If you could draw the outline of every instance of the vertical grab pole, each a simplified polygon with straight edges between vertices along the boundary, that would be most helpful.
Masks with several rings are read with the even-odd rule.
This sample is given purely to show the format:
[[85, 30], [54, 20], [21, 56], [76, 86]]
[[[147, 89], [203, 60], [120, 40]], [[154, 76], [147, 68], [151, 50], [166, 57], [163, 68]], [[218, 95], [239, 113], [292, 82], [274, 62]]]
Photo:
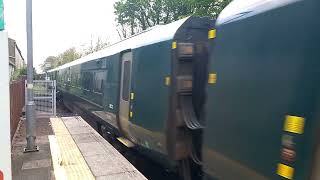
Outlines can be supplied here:
[[39, 148], [35, 145], [36, 135], [36, 130], [35, 109], [35, 103], [33, 97], [33, 43], [32, 22], [32, 0], [27, 0], [26, 3], [26, 7], [27, 37], [27, 88], [27, 93], [26, 114], [26, 133], [27, 145], [25, 149], [24, 148], [24, 152], [34, 152], [39, 150]]

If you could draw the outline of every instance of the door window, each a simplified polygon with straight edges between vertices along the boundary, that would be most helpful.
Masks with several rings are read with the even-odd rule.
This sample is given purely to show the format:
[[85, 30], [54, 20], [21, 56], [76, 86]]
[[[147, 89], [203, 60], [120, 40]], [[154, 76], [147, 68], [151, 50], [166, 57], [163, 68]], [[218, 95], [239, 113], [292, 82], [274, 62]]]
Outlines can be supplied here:
[[122, 88], [123, 86], [122, 95], [122, 99], [126, 101], [130, 100], [129, 99], [130, 87], [130, 82], [131, 66], [131, 62], [129, 61], [125, 61], [123, 67], [123, 81]]

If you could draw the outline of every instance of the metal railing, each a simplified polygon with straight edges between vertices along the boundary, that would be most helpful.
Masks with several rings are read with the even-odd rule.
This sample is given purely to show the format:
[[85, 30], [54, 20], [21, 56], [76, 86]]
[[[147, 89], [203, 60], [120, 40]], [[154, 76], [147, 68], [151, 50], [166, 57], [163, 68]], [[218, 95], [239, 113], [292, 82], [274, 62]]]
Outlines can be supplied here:
[[[33, 83], [33, 97], [35, 104], [35, 110], [38, 112], [51, 114], [50, 115], [56, 116], [56, 81], [54, 80], [34, 80]], [[27, 86], [27, 81], [26, 84]]]

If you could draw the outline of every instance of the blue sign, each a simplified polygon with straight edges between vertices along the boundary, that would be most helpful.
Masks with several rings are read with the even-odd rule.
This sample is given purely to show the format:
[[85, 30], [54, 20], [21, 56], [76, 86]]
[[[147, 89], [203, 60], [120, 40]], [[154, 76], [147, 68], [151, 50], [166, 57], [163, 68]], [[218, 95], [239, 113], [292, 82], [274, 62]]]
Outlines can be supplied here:
[[4, 9], [3, 4], [3, 0], [0, 0], [0, 31], [4, 30], [4, 15], [3, 11]]

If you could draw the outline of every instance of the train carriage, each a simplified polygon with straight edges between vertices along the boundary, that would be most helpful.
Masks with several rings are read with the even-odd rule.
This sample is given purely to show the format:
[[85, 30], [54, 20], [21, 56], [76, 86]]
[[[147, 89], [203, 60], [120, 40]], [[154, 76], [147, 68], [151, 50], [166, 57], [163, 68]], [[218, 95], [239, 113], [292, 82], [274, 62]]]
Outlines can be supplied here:
[[211, 177], [228, 180], [242, 179], [249, 180], [278, 179], [313, 180], [320, 179], [319, 172], [319, 131], [320, 124], [319, 115], [319, 80], [320, 76], [319, 45], [319, 22], [318, 18], [319, 2], [310, 0], [264, 0], [253, 1], [235, 0], [222, 12], [217, 20], [216, 29], [217, 36], [210, 41], [209, 79], [207, 88], [206, 123], [206, 128], [204, 132], [204, 148], [203, 152], [204, 170]]
[[221, 14], [216, 22], [207, 18], [189, 17], [170, 24], [156, 27], [75, 61], [49, 71], [52, 78], [57, 80], [58, 88], [62, 93], [64, 102], [69, 108], [79, 113], [86, 112], [95, 117], [98, 123], [97, 128], [101, 133], [110, 132], [122, 137], [118, 139], [128, 146], [133, 145], [150, 157], [165, 164], [169, 163], [178, 164], [182, 169], [184, 179], [197, 178], [191, 171], [200, 172], [200, 166], [208, 179], [238, 180], [290, 179], [302, 180], [307, 179], [315, 180], [320, 179], [319, 102], [319, 84], [320, 70], [318, 45], [320, 25], [316, 19], [319, 2], [315, 0], [234, 0]]
[[[110, 46], [105, 49], [49, 71], [52, 78], [57, 80], [58, 88], [62, 93], [64, 103], [71, 109], [79, 113], [86, 111], [105, 122], [108, 126], [97, 127], [97, 129], [113, 132], [123, 137], [119, 140], [128, 146], [135, 145], [157, 160], [165, 162], [169, 159], [173, 162], [189, 158], [189, 143], [193, 138], [184, 122], [182, 111], [172, 113], [171, 109], [180, 109], [179, 97], [192, 97], [192, 92], [195, 67], [207, 62], [207, 47], [208, 37], [207, 33], [213, 22], [210, 18], [188, 17], [170, 24], [158, 26]], [[198, 68], [198, 75], [206, 76], [206, 72]], [[201, 84], [205, 86], [205, 79]], [[190, 105], [190, 101], [185, 104]]]

